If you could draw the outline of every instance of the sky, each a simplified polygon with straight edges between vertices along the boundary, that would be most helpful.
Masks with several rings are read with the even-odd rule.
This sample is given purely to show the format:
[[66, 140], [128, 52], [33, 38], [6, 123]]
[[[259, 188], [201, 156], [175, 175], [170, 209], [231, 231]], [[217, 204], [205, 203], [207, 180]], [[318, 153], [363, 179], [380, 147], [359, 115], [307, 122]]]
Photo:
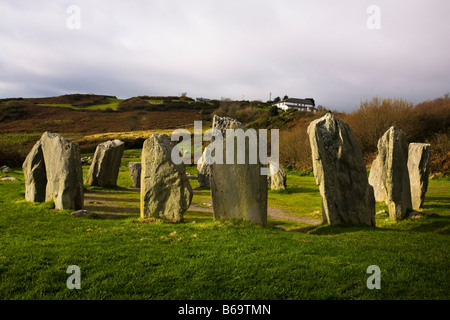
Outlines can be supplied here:
[[316, 103], [332, 110], [349, 111], [357, 109], [361, 102], [377, 97], [401, 98], [415, 103], [439, 97], [450, 91], [450, 1], [446, 0], [225, 0], [84, 0], [60, 1], [0, 0], [0, 98], [21, 97], [44, 97], [75, 93], [90, 93], [112, 95], [124, 99], [140, 95], [180, 95], [184, 93], [193, 98], [267, 100], [277, 97], [314, 98]]

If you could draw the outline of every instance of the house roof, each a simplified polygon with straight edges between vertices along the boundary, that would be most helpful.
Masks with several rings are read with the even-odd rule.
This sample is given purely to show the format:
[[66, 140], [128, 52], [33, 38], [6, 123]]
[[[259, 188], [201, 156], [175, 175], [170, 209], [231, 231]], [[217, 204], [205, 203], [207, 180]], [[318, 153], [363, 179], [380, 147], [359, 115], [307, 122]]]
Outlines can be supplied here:
[[311, 100], [304, 99], [292, 98], [287, 98], [289, 99], [284, 99], [280, 102], [286, 102], [302, 104], [314, 106], [314, 105]]

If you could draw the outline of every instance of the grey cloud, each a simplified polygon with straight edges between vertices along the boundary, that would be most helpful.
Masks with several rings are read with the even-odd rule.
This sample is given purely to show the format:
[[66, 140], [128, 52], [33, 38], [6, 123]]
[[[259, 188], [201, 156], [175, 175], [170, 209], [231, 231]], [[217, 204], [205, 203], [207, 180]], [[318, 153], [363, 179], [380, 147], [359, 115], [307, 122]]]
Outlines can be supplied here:
[[[317, 103], [342, 110], [353, 110], [362, 101], [377, 96], [401, 97], [416, 102], [440, 96], [448, 91], [450, 65], [448, 57], [450, 32], [446, 14], [450, 8], [450, 3], [444, 0], [374, 1], [381, 9], [381, 30], [369, 30], [365, 24], [369, 16], [365, 11], [372, 1], [292, 1], [247, 0], [239, 1], [174, 0], [154, 1], [32, 1], [11, 1], [0, 4], [0, 10], [5, 13], [0, 23], [0, 67], [0, 97], [35, 96], [75, 92], [87, 92], [112, 94], [125, 98], [140, 94], [175, 94], [186, 91], [190, 96], [243, 98], [267, 100], [270, 94], [304, 97], [314, 97]], [[81, 8], [81, 30], [70, 30], [66, 28], [67, 6], [75, 4]]]

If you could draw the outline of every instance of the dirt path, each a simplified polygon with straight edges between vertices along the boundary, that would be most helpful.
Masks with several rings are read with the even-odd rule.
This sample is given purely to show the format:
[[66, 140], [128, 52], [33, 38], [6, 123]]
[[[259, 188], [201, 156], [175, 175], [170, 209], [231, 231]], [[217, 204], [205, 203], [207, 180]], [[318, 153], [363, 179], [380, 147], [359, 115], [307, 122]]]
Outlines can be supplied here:
[[[286, 220], [305, 224], [312, 225], [319, 225], [323, 222], [320, 220], [307, 217], [299, 217], [291, 215], [286, 213], [281, 209], [270, 207], [268, 207], [268, 217], [277, 220]], [[195, 211], [208, 212], [212, 212], [211, 203], [212, 202], [206, 201], [200, 204], [198, 203], [192, 203], [189, 210]]]
[[[85, 193], [85, 209], [90, 212], [95, 213], [110, 218], [122, 218], [134, 216], [139, 213], [139, 199], [134, 195], [139, 193], [139, 189], [132, 188], [128, 188], [120, 192], [111, 190], [112, 191], [91, 191]], [[320, 225], [323, 221], [307, 217], [301, 217], [295, 216], [278, 208], [268, 207], [268, 217], [274, 220], [282, 220], [311, 225]], [[208, 212], [212, 212], [212, 204], [211, 200], [206, 200], [201, 203], [195, 202], [191, 203], [189, 210], [193, 211]]]

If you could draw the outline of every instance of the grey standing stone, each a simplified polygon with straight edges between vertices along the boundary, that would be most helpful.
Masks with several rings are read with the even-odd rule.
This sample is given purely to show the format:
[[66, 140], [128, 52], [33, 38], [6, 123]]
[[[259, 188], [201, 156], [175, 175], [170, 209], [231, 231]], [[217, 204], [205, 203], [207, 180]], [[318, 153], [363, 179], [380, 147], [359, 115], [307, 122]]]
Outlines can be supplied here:
[[[211, 173], [210, 164], [206, 160], [207, 154], [211, 152], [211, 149], [207, 146], [204, 150], [202, 156], [197, 163], [197, 168], [199, 185], [206, 188], [211, 189], [210, 177], [211, 179]], [[229, 117], [222, 117], [214, 115], [213, 119], [212, 128], [213, 129], [219, 130], [222, 135], [223, 139], [225, 139], [227, 129], [244, 129], [244, 125], [237, 120]]]
[[[262, 166], [259, 161], [255, 164], [249, 164], [248, 160], [243, 164], [226, 164], [226, 141], [223, 139], [223, 160], [222, 164], [216, 163], [211, 164], [211, 189], [213, 213], [215, 219], [233, 219], [249, 221], [263, 226], [267, 226], [267, 192], [268, 188], [266, 175], [261, 175], [261, 170]], [[249, 154], [249, 143], [246, 141], [244, 150], [247, 155]], [[238, 149], [235, 144], [234, 153], [234, 157], [236, 160]]]
[[206, 159], [207, 153], [211, 151], [210, 150], [207, 146], [203, 151], [202, 157], [198, 160], [197, 165], [197, 172], [198, 182], [200, 186], [200, 187], [204, 187], [209, 189], [211, 188], [210, 179], [211, 175], [210, 164], [207, 164]]
[[109, 186], [116, 186], [122, 157], [124, 150], [124, 143], [119, 140], [111, 140], [106, 142], [99, 144], [96, 149], [89, 171], [86, 178], [86, 184], [94, 186], [100, 186], [104, 187]]
[[5, 165], [1, 167], [0, 166], [0, 171], [6, 173], [12, 173], [13, 171], [12, 169]]
[[369, 182], [374, 188], [376, 201], [383, 201], [388, 205], [389, 215], [391, 220], [400, 220], [406, 217], [407, 210], [412, 208], [411, 199], [410, 183], [408, 169], [408, 146], [405, 133], [401, 130], [393, 126], [385, 132], [378, 142], [378, 153], [377, 158], [373, 161], [372, 166], [370, 171]]
[[39, 139], [33, 147], [27, 156], [22, 166], [25, 179], [25, 200], [32, 202], [44, 202], [46, 197], [46, 191], [47, 179], [45, 163], [42, 148], [41, 142]]
[[155, 217], [163, 219], [174, 223], [182, 221], [184, 212], [189, 208], [193, 196], [193, 192], [186, 174], [184, 163], [178, 164], [174, 164], [171, 158], [172, 149], [177, 145], [165, 134], [152, 134], [152, 136], [144, 142], [141, 159], [142, 163], [141, 180], [141, 218]]
[[216, 129], [220, 131], [225, 139], [226, 129], [235, 129], [242, 128], [244, 127], [242, 123], [235, 119], [228, 117], [221, 117], [216, 115], [215, 114], [213, 118], [212, 129]]
[[45, 132], [42, 136], [40, 141], [44, 158], [47, 180], [45, 201], [53, 200], [55, 203], [55, 209], [65, 210], [66, 209], [73, 209], [78, 210], [83, 208], [84, 192], [80, 151], [78, 143], [69, 140], [54, 133]]
[[129, 162], [129, 169], [131, 178], [133, 182], [133, 185], [131, 185], [135, 188], [140, 188], [141, 182], [141, 163], [139, 162]]
[[287, 185], [286, 177], [286, 173], [282, 165], [278, 163], [273, 162], [269, 162], [270, 180], [271, 189], [274, 190], [285, 190]]
[[430, 144], [420, 143], [412, 143], [409, 145], [408, 158], [408, 169], [410, 181], [411, 193], [412, 207], [415, 211], [421, 209], [425, 198], [425, 195], [427, 191], [429, 175], [429, 169], [431, 150]]
[[0, 181], [6, 182], [7, 181], [20, 181], [20, 180], [14, 177], [4, 176], [0, 178]]
[[353, 135], [349, 126], [330, 113], [323, 117], [310, 123], [307, 131], [310, 139], [314, 173], [322, 198], [322, 209], [323, 217], [331, 226], [344, 225], [358, 225], [375, 226], [375, 204], [373, 188], [369, 185], [361, 147]]

